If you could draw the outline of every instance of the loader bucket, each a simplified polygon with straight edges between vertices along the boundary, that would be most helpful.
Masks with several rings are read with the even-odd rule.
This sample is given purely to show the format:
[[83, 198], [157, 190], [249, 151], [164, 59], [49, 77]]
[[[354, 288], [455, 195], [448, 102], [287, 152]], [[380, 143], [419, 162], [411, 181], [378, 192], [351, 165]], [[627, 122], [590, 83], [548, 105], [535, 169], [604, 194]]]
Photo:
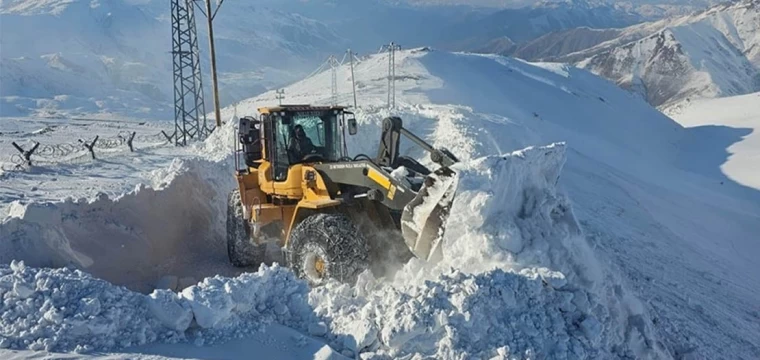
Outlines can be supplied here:
[[447, 167], [443, 167], [426, 177], [424, 184], [413, 200], [404, 208], [401, 218], [401, 231], [406, 243], [413, 254], [417, 257], [429, 262], [435, 263], [441, 260], [443, 256], [441, 243], [443, 238], [445, 224], [455, 195], [457, 178], [456, 173]]

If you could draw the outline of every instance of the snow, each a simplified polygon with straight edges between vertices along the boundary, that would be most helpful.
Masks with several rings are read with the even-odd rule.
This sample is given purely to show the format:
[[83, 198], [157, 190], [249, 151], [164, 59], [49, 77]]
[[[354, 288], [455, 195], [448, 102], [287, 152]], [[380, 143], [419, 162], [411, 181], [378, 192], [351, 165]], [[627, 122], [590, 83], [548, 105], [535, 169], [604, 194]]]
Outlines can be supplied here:
[[133, 344], [140, 345], [157, 340], [162, 334], [157, 322], [148, 313], [140, 294], [116, 287], [103, 280], [93, 278], [84, 273], [67, 269], [35, 269], [28, 267], [22, 262], [14, 262], [7, 266], [0, 267], [0, 285], [4, 294], [1, 309], [0, 325], [6, 348], [54, 351], [91, 351], [97, 349], [109, 349], [117, 346], [126, 347]]
[[[108, 347], [113, 327], [90, 342], [93, 351], [105, 351], [116, 358], [165, 357], [233, 357], [258, 351], [235, 340], [271, 336], [280, 357], [321, 354], [365, 358], [655, 358], [722, 357], [755, 358], [760, 355], [757, 301], [760, 285], [755, 275], [760, 269], [752, 254], [760, 252], [760, 195], [716, 170], [726, 160], [725, 148], [742, 139], [732, 135], [705, 147], [705, 154], [690, 153], [689, 142], [710, 137], [684, 127], [614, 85], [577, 68], [530, 63], [498, 57], [414, 49], [397, 52], [397, 109], [385, 109], [387, 55], [367, 57], [356, 64], [359, 134], [349, 140], [350, 153], [372, 153], [382, 118], [391, 114], [400, 116], [409, 129], [436, 146], [445, 146], [463, 161], [454, 165], [458, 190], [443, 241], [443, 261], [432, 265], [413, 259], [391, 278], [376, 279], [363, 273], [354, 288], [334, 283], [312, 289], [279, 265], [241, 274], [225, 264], [222, 233], [224, 196], [234, 185], [230, 153], [234, 121], [216, 131], [208, 142], [183, 149], [148, 149], [145, 156], [164, 160], [140, 165], [121, 183], [101, 182], [102, 191], [124, 192], [119, 196], [98, 199], [76, 185], [80, 180], [62, 173], [89, 167], [90, 175], [108, 165], [101, 160], [77, 165], [44, 165], [46, 172], [10, 171], [0, 181], [9, 192], [27, 193], [29, 181], [58, 177], [66, 186], [48, 180], [38, 187], [48, 195], [9, 205], [8, 217], [0, 224], [1, 263], [23, 260], [41, 267], [76, 266], [110, 283], [71, 270], [24, 268], [24, 278], [66, 272], [76, 284], [97, 283], [98, 294], [124, 293], [123, 299], [141, 299], [135, 324], [155, 343], [137, 347]], [[327, 71], [286, 88], [286, 103], [326, 104], [331, 98], [324, 90], [331, 79]], [[38, 286], [22, 280], [19, 285], [1, 286], [15, 313], [45, 318], [25, 302], [46, 296]], [[44, 343], [50, 334], [21, 332], [35, 327], [32, 321], [12, 326], [7, 346], [27, 357], [35, 356], [28, 344]], [[274, 91], [224, 109], [224, 117], [254, 115], [257, 106], [276, 103]], [[65, 301], [88, 314], [96, 313], [95, 298], [107, 309], [101, 297], [69, 292]], [[338, 68], [339, 102], [352, 102], [349, 68]], [[400, 151], [429, 164], [428, 156], [403, 142]], [[71, 351], [89, 342], [61, 334], [67, 342], [60, 351]], [[103, 160], [125, 162], [143, 157], [126, 154]], [[111, 251], [115, 243], [133, 247], [126, 251]], [[12, 267], [2, 266], [0, 271], [15, 280]], [[61, 200], [66, 192], [85, 201]], [[41, 127], [33, 126], [20, 131], [26, 136]], [[189, 275], [198, 282], [179, 285]], [[61, 280], [54, 289], [72, 286]], [[128, 285], [142, 295], [115, 285]]]
[[[679, 109], [674, 109], [671, 116], [682, 125], [696, 130], [717, 128], [726, 131], [741, 139], [725, 149], [729, 154], [728, 159], [720, 166], [720, 170], [730, 179], [740, 184], [760, 190], [760, 169], [757, 165], [760, 161], [760, 92], [746, 95], [716, 99], [704, 99], [692, 102]], [[700, 146], [704, 147], [706, 143], [721, 141], [714, 137], [713, 139], [701, 139]]]
[[[760, 285], [752, 275], [760, 270], [748, 254], [757, 253], [760, 228], [760, 194], [734, 182], [716, 169], [726, 161], [725, 149], [741, 137], [727, 136], [698, 154], [691, 151], [688, 142], [717, 136], [711, 131], [700, 134], [673, 121], [638, 98], [576, 68], [567, 68], [568, 76], [505, 58], [414, 49], [397, 54], [397, 110], [385, 110], [387, 57], [375, 56], [356, 64], [356, 79], [361, 109], [356, 109], [361, 131], [349, 145], [352, 152], [367, 152], [377, 135], [376, 124], [387, 114], [399, 115], [410, 129], [438, 146], [445, 146], [464, 161], [534, 145], [565, 141], [568, 147], [567, 160], [560, 183], [572, 200], [572, 209], [604, 275], [601, 292], [623, 294], [604, 303], [614, 309], [617, 303], [632, 310], [622, 322], [640, 331], [630, 340], [651, 348], [660, 343], [672, 357], [697, 355], [720, 358], [724, 348], [731, 347], [737, 356], [751, 358], [760, 352], [752, 340], [760, 332], [751, 313], [760, 292]], [[328, 103], [330, 98], [320, 90], [331, 81], [326, 72], [287, 88], [287, 103]], [[238, 113], [253, 113], [255, 107], [276, 101], [273, 91], [235, 105]], [[345, 67], [338, 69], [339, 103], [350, 103], [350, 73]], [[473, 205], [462, 222], [479, 222], [480, 209]], [[402, 143], [402, 152], [424, 159], [423, 155]], [[521, 259], [542, 258], [530, 250]], [[551, 271], [561, 271], [572, 285], [574, 278], [558, 269], [546, 266]], [[476, 244], [463, 254], [480, 250]], [[690, 303], [703, 310], [692, 313]], [[488, 185], [502, 188], [507, 181]], [[500, 229], [509, 240], [509, 229]], [[657, 325], [647, 325], [647, 316]]]
[[[3, 299], [0, 309], [0, 328], [2, 332], [2, 348], [88, 353], [121, 349], [136, 353], [174, 353], [184, 351], [181, 342], [190, 341], [198, 346], [219, 343], [220, 339], [232, 339], [240, 335], [261, 336], [260, 331], [273, 321], [297, 328], [311, 313], [304, 297], [308, 290], [306, 284], [294, 279], [292, 273], [281, 268], [262, 268], [257, 274], [246, 274], [235, 279], [210, 278], [183, 291], [180, 296], [167, 290], [157, 290], [146, 296], [92, 277], [78, 270], [63, 269], [35, 269], [14, 261], [8, 266], [0, 266], [0, 293]], [[320, 342], [300, 336], [297, 347], [309, 346], [313, 354], [327, 358], [341, 358], [331, 350], [314, 346]], [[294, 337], [292, 330], [267, 330], [268, 333], [287, 333], [281, 338]], [[215, 301], [226, 298], [221, 307]], [[280, 296], [288, 296], [288, 301], [282, 302]], [[216, 332], [204, 332], [204, 329], [216, 329]], [[143, 346], [157, 342], [164, 345]], [[192, 323], [192, 330], [186, 333]]]
[[571, 61], [638, 93], [654, 105], [666, 112], [700, 98], [712, 98], [747, 94], [760, 90], [758, 66], [760, 66], [760, 40], [758, 28], [760, 21], [760, 9], [756, 0], [744, 0], [728, 3], [717, 4], [709, 9], [692, 14], [636, 25], [623, 29], [618, 37], [566, 57], [567, 61]]
[[[565, 157], [565, 146], [556, 145], [532, 148], [506, 155], [481, 158], [455, 168], [459, 173], [459, 192], [452, 208], [443, 245], [444, 260], [433, 269], [424, 270], [421, 263], [413, 261], [391, 283], [377, 282], [370, 278], [359, 284], [360, 292], [350, 292], [336, 285], [312, 290], [311, 299], [317, 313], [332, 319], [333, 333], [350, 335], [348, 343], [360, 351], [364, 349], [393, 358], [409, 353], [434, 358], [491, 358], [497, 348], [505, 348], [508, 356], [527, 357], [531, 353], [552, 358], [595, 358], [617, 356], [651, 357], [657, 355], [657, 349], [629, 345], [624, 335], [649, 341], [651, 329], [628, 327], [629, 318], [647, 316], [631, 305], [635, 300], [623, 290], [611, 296], [603, 288], [611, 285], [585, 242], [567, 199], [557, 193], [556, 185]], [[582, 334], [576, 330], [578, 323], [584, 324]], [[376, 334], [378, 339], [367, 340], [368, 334]]]
[[[10, 215], [0, 224], [0, 262], [7, 263], [16, 258], [25, 260], [29, 266], [75, 266], [111, 282], [134, 290], [149, 291], [165, 275], [177, 276], [180, 284], [188, 277], [199, 279], [216, 274], [234, 275], [239, 273], [225, 262], [226, 248], [223, 242], [224, 219], [214, 215], [226, 211], [227, 190], [234, 184], [234, 178], [225, 170], [232, 166], [229, 160], [230, 149], [211, 154], [212, 145], [186, 148], [168, 146], [165, 142], [148, 146], [135, 139], [136, 153], [131, 153], [124, 144], [110, 153], [98, 153], [98, 159], [90, 160], [85, 150], [85, 157], [74, 162], [60, 160], [56, 157], [50, 162], [41, 161], [30, 169], [5, 173], [0, 181], [0, 196], [2, 207]], [[160, 128], [128, 123], [61, 122], [55, 122], [54, 131], [26, 138], [48, 145], [96, 134], [106, 138], [120, 131], [137, 131], [139, 136], [159, 132]], [[22, 131], [40, 128], [39, 122], [29, 120], [6, 121], [1, 126]], [[230, 130], [221, 129], [213, 134], [218, 150], [230, 145]], [[9, 143], [19, 138], [10, 132], [0, 137], [3, 150], [15, 152]], [[32, 157], [38, 161], [48, 157]]]
[[[173, 110], [170, 5], [167, 1], [94, 0], [12, 0], [0, 3], [0, 46], [3, 50], [0, 62], [0, 116], [77, 117], [173, 119]], [[232, 2], [217, 13], [216, 44], [221, 102], [225, 104], [297, 79], [310, 71], [326, 58], [329, 52], [345, 50], [344, 41], [324, 24], [300, 15], [245, 2]], [[206, 95], [211, 94], [204, 15], [196, 9], [195, 14]], [[206, 111], [212, 110], [212, 104], [207, 100]], [[251, 24], [257, 24], [253, 32]]]

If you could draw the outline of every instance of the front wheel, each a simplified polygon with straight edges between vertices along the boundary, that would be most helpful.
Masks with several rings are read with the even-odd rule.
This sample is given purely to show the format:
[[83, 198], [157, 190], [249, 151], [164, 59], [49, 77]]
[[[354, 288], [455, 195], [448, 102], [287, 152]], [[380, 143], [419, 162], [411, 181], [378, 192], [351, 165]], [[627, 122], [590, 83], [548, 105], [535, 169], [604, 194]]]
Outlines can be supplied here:
[[266, 248], [266, 244], [257, 245], [252, 242], [251, 229], [249, 222], [244, 218], [243, 207], [239, 190], [234, 190], [229, 195], [228, 199], [227, 220], [226, 224], [227, 236], [227, 247], [229, 260], [235, 267], [244, 267], [257, 266], [265, 261]]
[[328, 279], [334, 279], [343, 283], [354, 284], [359, 274], [368, 268], [368, 248], [366, 239], [348, 217], [340, 214], [315, 214], [306, 218], [296, 226], [291, 235], [288, 256], [289, 265], [296, 275], [306, 280], [313, 286], [323, 285]]

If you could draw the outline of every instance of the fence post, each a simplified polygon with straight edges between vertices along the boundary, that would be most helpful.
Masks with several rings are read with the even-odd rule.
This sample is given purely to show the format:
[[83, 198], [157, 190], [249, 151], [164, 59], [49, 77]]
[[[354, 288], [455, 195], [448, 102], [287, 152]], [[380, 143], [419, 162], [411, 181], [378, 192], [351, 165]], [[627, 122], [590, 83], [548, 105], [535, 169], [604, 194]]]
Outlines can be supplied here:
[[95, 153], [94, 151], [94, 147], [97, 142], [99, 138], [99, 136], [96, 136], [93, 141], [89, 144], [81, 139], [79, 139], [79, 141], [84, 147], [88, 149], [91, 154], [92, 158], [92, 159], [96, 159]]
[[133, 141], [135, 137], [136, 133], [136, 132], [133, 131], [127, 140], [127, 144], [130, 150], [130, 152], [134, 152], [133, 145]]
[[35, 145], [29, 150], [24, 150], [21, 146], [14, 142], [12, 142], [12, 144], [22, 155], [28, 166], [32, 166], [32, 164], [31, 157], [40, 145], [40, 143], [35, 141]]

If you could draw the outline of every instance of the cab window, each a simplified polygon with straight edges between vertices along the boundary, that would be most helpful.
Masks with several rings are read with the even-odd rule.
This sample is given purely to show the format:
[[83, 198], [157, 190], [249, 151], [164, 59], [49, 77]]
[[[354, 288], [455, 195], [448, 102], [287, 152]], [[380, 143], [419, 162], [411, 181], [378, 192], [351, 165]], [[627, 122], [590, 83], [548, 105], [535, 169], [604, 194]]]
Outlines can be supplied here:
[[272, 116], [272, 120], [274, 131], [273, 167], [276, 181], [286, 181], [289, 165], [300, 163], [307, 159], [323, 162], [335, 162], [341, 157], [341, 140], [337, 118], [337, 114], [325, 111], [319, 112], [309, 111], [277, 114]]

